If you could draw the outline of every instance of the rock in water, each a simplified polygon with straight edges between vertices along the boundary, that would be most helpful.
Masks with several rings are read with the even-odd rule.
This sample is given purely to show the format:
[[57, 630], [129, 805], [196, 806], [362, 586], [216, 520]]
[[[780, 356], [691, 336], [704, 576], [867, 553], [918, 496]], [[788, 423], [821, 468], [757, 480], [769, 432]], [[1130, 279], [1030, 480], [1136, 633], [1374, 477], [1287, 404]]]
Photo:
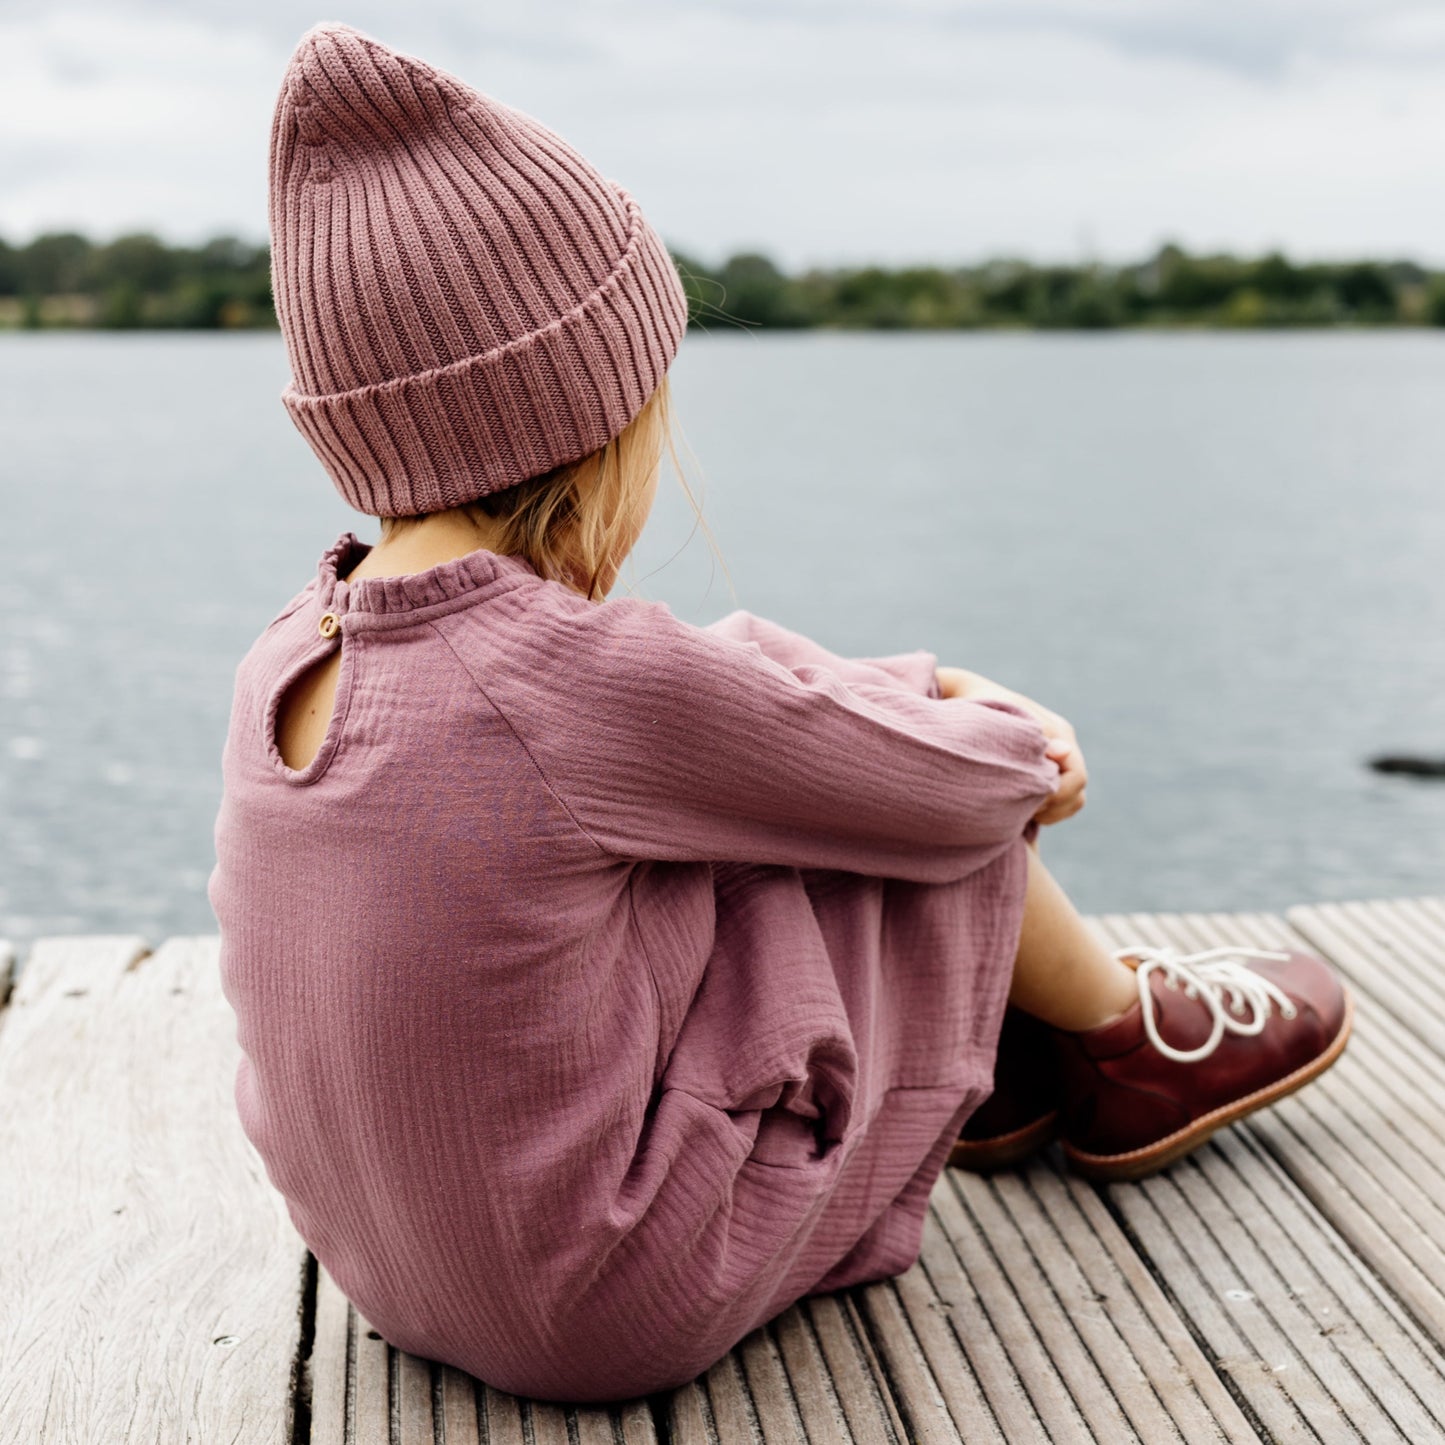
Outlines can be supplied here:
[[1429, 757], [1411, 754], [1384, 754], [1370, 759], [1369, 766], [1376, 771], [1386, 773], [1396, 773], [1429, 777], [1445, 777], [1445, 756]]

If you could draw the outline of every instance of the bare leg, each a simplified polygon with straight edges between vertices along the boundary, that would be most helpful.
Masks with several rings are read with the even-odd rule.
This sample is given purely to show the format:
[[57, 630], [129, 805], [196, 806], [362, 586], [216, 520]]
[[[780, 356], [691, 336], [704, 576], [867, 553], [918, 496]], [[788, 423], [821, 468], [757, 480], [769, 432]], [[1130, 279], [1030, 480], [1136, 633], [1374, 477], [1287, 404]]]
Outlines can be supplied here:
[[1028, 880], [1024, 916], [1009, 998], [1010, 1003], [1056, 1027], [1068, 1030], [1090, 1029], [1126, 1011], [1138, 996], [1136, 975], [1129, 965], [1113, 957], [1089, 930], [1063, 890], [1041, 862], [1036, 846], [1030, 846]]

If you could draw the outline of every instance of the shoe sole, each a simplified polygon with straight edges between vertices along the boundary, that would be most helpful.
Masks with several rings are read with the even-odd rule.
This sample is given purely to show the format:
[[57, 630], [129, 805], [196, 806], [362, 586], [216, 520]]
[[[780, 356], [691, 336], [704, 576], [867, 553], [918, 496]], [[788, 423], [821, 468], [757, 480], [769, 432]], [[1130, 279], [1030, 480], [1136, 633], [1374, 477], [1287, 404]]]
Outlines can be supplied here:
[[1300, 1068], [1265, 1087], [1212, 1110], [1184, 1128], [1148, 1146], [1115, 1155], [1090, 1154], [1063, 1142], [1063, 1152], [1074, 1171], [1090, 1179], [1109, 1181], [1132, 1181], [1153, 1173], [1194, 1150], [1215, 1132], [1295, 1091], [1327, 1070], [1341, 1056], [1352, 1030], [1354, 1007], [1353, 994], [1346, 988], [1344, 1017], [1337, 1035], [1321, 1053]]
[[948, 1166], [972, 1172], [987, 1172], [1016, 1164], [1046, 1145], [1056, 1136], [1059, 1114], [1055, 1111], [1016, 1131], [982, 1140], [958, 1139], [953, 1146], [948, 1161]]

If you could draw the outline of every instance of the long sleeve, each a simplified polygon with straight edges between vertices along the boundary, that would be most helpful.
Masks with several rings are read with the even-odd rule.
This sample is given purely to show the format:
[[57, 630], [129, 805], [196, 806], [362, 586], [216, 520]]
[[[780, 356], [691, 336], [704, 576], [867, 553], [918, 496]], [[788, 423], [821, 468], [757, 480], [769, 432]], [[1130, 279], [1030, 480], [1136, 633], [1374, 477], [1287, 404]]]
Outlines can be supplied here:
[[[808, 662], [830, 668], [846, 682], [890, 682], [919, 695], [937, 699], [942, 697], [936, 670], [938, 663], [936, 654], [924, 649], [870, 658], [849, 658], [833, 653], [814, 640], [740, 608], [706, 626], [707, 631], [743, 642], [756, 642], [768, 656], [791, 668]], [[1041, 825], [1031, 817], [1022, 832], [1027, 842], [1035, 841]]]
[[915, 696], [894, 679], [845, 682], [837, 671], [810, 661], [786, 667], [759, 646], [682, 622], [663, 604], [624, 598], [539, 616], [530, 632], [530, 655], [485, 686], [576, 823], [605, 851], [627, 859], [739, 861], [840, 869], [928, 882], [952, 881], [985, 865], [1016, 840], [1057, 783], [1058, 767], [1044, 752], [1045, 738], [1035, 719], [1011, 703]]
[[742, 642], [756, 641], [766, 655], [790, 668], [805, 664], [812, 664], [830, 669], [846, 683], [870, 682], [885, 685], [891, 683], [923, 696], [938, 698], [940, 694], [936, 675], [937, 657], [931, 651], [921, 650], [870, 658], [849, 658], [833, 653], [814, 640], [770, 620], [738, 608], [705, 628], [708, 632]]

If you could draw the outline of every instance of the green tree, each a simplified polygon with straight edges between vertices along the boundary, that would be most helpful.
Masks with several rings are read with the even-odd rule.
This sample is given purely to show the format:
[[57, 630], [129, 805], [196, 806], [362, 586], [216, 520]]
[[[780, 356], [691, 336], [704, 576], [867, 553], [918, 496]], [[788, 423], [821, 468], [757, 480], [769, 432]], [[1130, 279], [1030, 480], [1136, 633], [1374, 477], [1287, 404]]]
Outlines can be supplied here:
[[85, 290], [93, 248], [88, 239], [72, 231], [42, 234], [20, 250], [21, 290], [39, 296], [73, 293]]
[[142, 325], [144, 296], [138, 285], [130, 280], [115, 281], [103, 294], [99, 316], [101, 326], [112, 329], [133, 329]]
[[1249, 268], [1247, 283], [1264, 297], [1284, 301], [1299, 301], [1315, 288], [1306, 270], [1293, 266], [1280, 252], [1273, 252]]
[[1393, 316], [1397, 310], [1396, 290], [1381, 266], [1371, 263], [1358, 263], [1347, 267], [1341, 272], [1335, 287], [1339, 299], [1350, 311], [1363, 318], [1383, 320]]
[[130, 288], [139, 294], [153, 294], [163, 292], [173, 285], [186, 266], [187, 253], [166, 247], [154, 234], [137, 233], [119, 237], [94, 251], [91, 266], [92, 286], [99, 292], [110, 293], [119, 288]]
[[722, 311], [738, 321], [761, 326], [797, 326], [807, 323], [790, 296], [790, 283], [769, 258], [759, 253], [747, 252], [731, 256], [716, 275], [723, 288]]
[[1425, 312], [1426, 317], [1430, 325], [1445, 327], [1445, 275], [1435, 275], [1428, 284]]
[[1124, 318], [1124, 309], [1121, 303], [1118, 288], [1105, 276], [1087, 273], [1078, 276], [1066, 302], [1065, 313], [1069, 325], [1081, 329], [1107, 329], [1120, 325]]
[[16, 249], [0, 238], [0, 295], [11, 296], [19, 295], [23, 288], [23, 271], [21, 254]]
[[1001, 260], [990, 263], [981, 269], [980, 278], [985, 315], [994, 322], [1017, 323], [1023, 321], [1029, 308], [1032, 285], [1032, 269], [1024, 262]]
[[1190, 257], [1175, 246], [1160, 254], [1156, 299], [1161, 309], [1183, 315], [1195, 315], [1223, 306], [1242, 283], [1241, 268], [1231, 257]]

